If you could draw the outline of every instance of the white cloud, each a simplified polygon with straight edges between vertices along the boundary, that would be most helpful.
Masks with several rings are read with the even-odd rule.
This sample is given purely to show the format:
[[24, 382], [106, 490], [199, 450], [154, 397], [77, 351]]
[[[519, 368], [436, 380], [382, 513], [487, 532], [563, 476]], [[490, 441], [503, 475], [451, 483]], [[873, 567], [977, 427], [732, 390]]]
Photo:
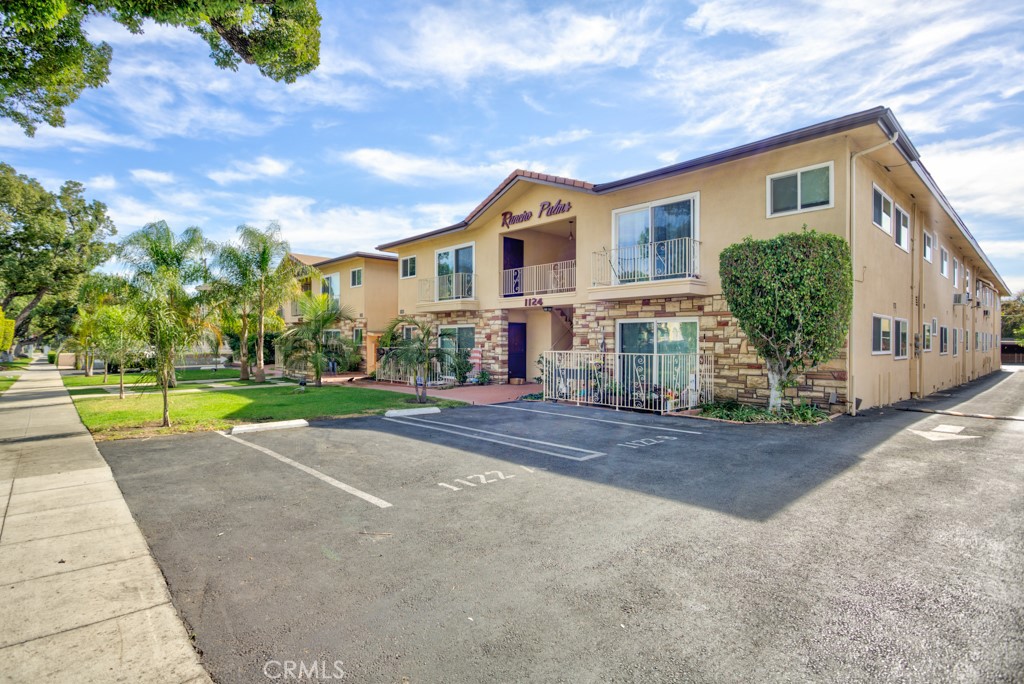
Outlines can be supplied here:
[[533, 97], [527, 93], [523, 93], [521, 97], [523, 101], [527, 106], [541, 114], [550, 115], [553, 113], [545, 107]]
[[119, 186], [114, 176], [107, 174], [95, 176], [84, 183], [87, 189], [91, 191], [101, 190], [114, 190]]
[[148, 186], [162, 186], [171, 185], [177, 181], [173, 173], [146, 169], [134, 169], [130, 171], [130, 175], [135, 182]]
[[75, 117], [71, 115], [66, 126], [58, 128], [43, 125], [39, 126], [34, 137], [27, 137], [18, 126], [6, 120], [0, 122], [0, 148], [35, 150], [49, 148], [64, 148], [74, 151], [86, 151], [91, 149], [107, 147], [148, 148], [152, 146], [146, 141], [136, 136], [113, 133], [92, 123], [82, 122], [73, 122]]
[[516, 160], [503, 160], [480, 164], [465, 164], [449, 158], [421, 156], [377, 148], [362, 148], [337, 155], [339, 159], [374, 175], [397, 183], [416, 184], [427, 182], [449, 183], [462, 182], [477, 182], [483, 179], [491, 179], [496, 182], [518, 168], [564, 176], [571, 176], [572, 168], [553, 168], [547, 163]]
[[[740, 0], [713, 0], [701, 3], [685, 23], [692, 33], [680, 35], [664, 46], [645, 95], [674, 103], [684, 119], [674, 135], [690, 137], [732, 131], [747, 138], [788, 129], [796, 121], [816, 121], [882, 104], [894, 107], [904, 124], [918, 132], [942, 132], [957, 123], [975, 121], [1022, 87], [1021, 33], [1008, 28], [1021, 22], [1020, 7], [957, 2], [953, 0], [914, 4], [823, 2], [749, 4]], [[720, 49], [727, 38], [729, 49]]]
[[923, 162], [958, 212], [980, 214], [1024, 220], [1024, 176], [1021, 172], [1024, 167], [1024, 144], [1019, 131], [1009, 131], [979, 139], [955, 140], [923, 146], [920, 150]]
[[403, 78], [415, 79], [415, 75], [438, 78], [461, 86], [473, 78], [562, 73], [583, 67], [598, 66], [630, 67], [636, 64], [644, 48], [658, 32], [644, 10], [605, 15], [582, 12], [570, 7], [556, 6], [532, 13], [519, 2], [484, 1], [452, 8], [431, 5], [423, 8], [411, 19], [400, 40], [380, 44], [379, 48], [392, 69], [397, 69]]
[[227, 169], [208, 173], [207, 177], [219, 185], [223, 185], [240, 181], [250, 181], [283, 176], [292, 169], [292, 161], [279, 160], [269, 156], [260, 156], [251, 162], [235, 161]]

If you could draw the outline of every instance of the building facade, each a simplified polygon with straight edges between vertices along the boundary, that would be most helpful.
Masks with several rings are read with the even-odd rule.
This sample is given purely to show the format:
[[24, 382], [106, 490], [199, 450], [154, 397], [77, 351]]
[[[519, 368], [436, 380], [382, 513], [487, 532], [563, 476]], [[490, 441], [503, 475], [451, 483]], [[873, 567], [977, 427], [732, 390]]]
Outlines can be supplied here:
[[[292, 258], [316, 269], [319, 275], [301, 280], [302, 291], [333, 296], [342, 308], [347, 308], [353, 317], [353, 321], [342, 321], [330, 333], [355, 343], [362, 357], [361, 370], [373, 369], [375, 341], [396, 315], [398, 304], [399, 275], [397, 256], [367, 252], [354, 252], [343, 256], [332, 258], [292, 254]], [[285, 302], [282, 310], [285, 323], [290, 326], [301, 321], [298, 302]]]
[[479, 349], [483, 367], [499, 382], [538, 375], [538, 356], [549, 350], [582, 349], [607, 352], [698, 353], [713, 355], [715, 397], [762, 404], [768, 400], [767, 373], [723, 298], [717, 264], [720, 250], [746, 237], [765, 238], [807, 227], [842, 236], [852, 245], [855, 305], [846, 346], [836, 359], [801, 376], [787, 393], [841, 410], [855, 410], [925, 395], [999, 369], [999, 298], [1008, 288], [919, 160], [918, 153], [889, 110], [877, 108], [610, 183], [598, 184], [516, 170], [461, 222], [377, 247], [395, 253], [396, 311], [451, 331], [459, 347]]

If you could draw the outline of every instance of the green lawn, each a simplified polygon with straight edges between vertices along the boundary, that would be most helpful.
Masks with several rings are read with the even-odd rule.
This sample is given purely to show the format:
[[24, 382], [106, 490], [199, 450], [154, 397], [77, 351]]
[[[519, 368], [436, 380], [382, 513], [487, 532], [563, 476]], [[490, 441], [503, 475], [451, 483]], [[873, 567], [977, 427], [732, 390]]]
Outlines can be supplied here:
[[[72, 396], [87, 395], [109, 395], [110, 393], [102, 387], [84, 387], [82, 388], [72, 388], [68, 389], [68, 393]], [[126, 387], [126, 391], [130, 388]]]
[[15, 375], [11, 377], [0, 377], [0, 395], [1, 395], [14, 384], [18, 377], [19, 376]]
[[[182, 381], [203, 380], [238, 379], [240, 374], [238, 369], [198, 370], [191, 369], [177, 371], [177, 380]], [[83, 375], [63, 375], [63, 380], [65, 387], [79, 387], [97, 385], [103, 385], [103, 375], [99, 373], [89, 378]], [[151, 373], [126, 373], [125, 378], [126, 388], [137, 383], [150, 384], [155, 384], [155, 376]], [[115, 374], [109, 374], [107, 380], [107, 385], [117, 386], [119, 377]]]
[[[115, 439], [206, 430], [226, 429], [235, 424], [277, 420], [322, 418], [381, 413], [388, 409], [413, 407], [414, 397], [409, 394], [372, 389], [348, 387], [309, 387], [303, 392], [296, 392], [293, 386], [241, 391], [215, 391], [170, 395], [171, 429], [159, 428], [163, 400], [159, 394], [134, 395], [123, 400], [117, 399], [80, 398], [74, 401], [83, 421], [97, 439]], [[447, 400], [435, 402], [438, 407], [449, 407], [465, 405], [461, 402]]]
[[0, 363], [0, 371], [17, 370], [21, 370], [28, 366], [33, 361], [30, 359], [16, 359], [11, 361]]

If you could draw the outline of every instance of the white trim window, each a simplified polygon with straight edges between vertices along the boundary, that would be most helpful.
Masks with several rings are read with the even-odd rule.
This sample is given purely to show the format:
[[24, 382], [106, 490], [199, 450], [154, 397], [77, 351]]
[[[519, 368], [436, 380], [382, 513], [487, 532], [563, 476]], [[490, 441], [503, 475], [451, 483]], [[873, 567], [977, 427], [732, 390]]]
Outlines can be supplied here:
[[931, 264], [933, 261], [933, 238], [931, 234], [927, 232], [923, 232], [923, 259]]
[[363, 345], [364, 335], [364, 330], [361, 328], [354, 328], [353, 333], [353, 340], [356, 347], [360, 347]]
[[834, 207], [834, 182], [833, 161], [766, 176], [766, 218], [781, 216]]
[[330, 346], [337, 346], [340, 342], [342, 338], [342, 331], [337, 329], [326, 329], [323, 333], [323, 342]]
[[325, 276], [321, 282], [321, 294], [325, 294], [332, 298], [340, 304], [340, 274], [331, 274], [326, 276]]
[[418, 328], [415, 326], [407, 325], [402, 327], [402, 339], [406, 341], [415, 339]]
[[939, 329], [939, 351], [940, 355], [944, 355], [948, 354], [948, 345], [949, 341], [948, 328], [942, 325]]
[[971, 290], [971, 278], [970, 269], [966, 267], [965, 263], [964, 274], [964, 292], [969, 295]]
[[959, 355], [959, 328], [952, 328], [952, 344], [953, 356], [955, 357]]
[[981, 334], [979, 331], [975, 331], [974, 336], [974, 345], [975, 351], [983, 351], [981, 348]]
[[872, 209], [872, 219], [874, 224], [888, 234], [892, 234], [893, 203], [891, 198], [876, 186], [873, 186]]
[[416, 256], [409, 256], [401, 259], [400, 270], [400, 278], [403, 279], [412, 278], [416, 277]]
[[699, 232], [700, 194], [696, 192], [661, 199], [646, 203], [619, 208], [612, 211], [613, 242], [615, 249], [610, 263], [617, 284], [694, 277], [699, 269]]
[[953, 268], [952, 272], [953, 276], [953, 285], [954, 289], [959, 288], [959, 274], [960, 272], [959, 267], [959, 263], [958, 259], [954, 257], [953, 260]]
[[943, 277], [948, 279], [949, 275], [949, 255], [946, 249], [940, 246], [940, 275]]
[[460, 324], [456, 325], [443, 325], [438, 327], [439, 335], [439, 345], [443, 348], [450, 349], [456, 353], [472, 350], [475, 346], [475, 327], [471, 324]]
[[350, 286], [353, 288], [361, 287], [363, 284], [363, 268], [350, 269]]
[[932, 336], [938, 336], [938, 322], [936, 317], [933, 317], [931, 321], [931, 332]]
[[932, 329], [930, 325], [926, 324], [922, 326], [922, 352], [930, 352], [932, 349]]
[[894, 357], [898, 360], [908, 359], [909, 335], [909, 322], [905, 319], [896, 318], [894, 321]]
[[891, 317], [882, 315], [874, 314], [872, 324], [872, 354], [876, 355], [892, 353], [892, 321]]
[[970, 351], [970, 331], [964, 328], [963, 341], [963, 345], [965, 354]]
[[895, 245], [908, 253], [910, 249], [909, 243], [910, 239], [910, 222], [909, 215], [896, 204], [895, 221]]

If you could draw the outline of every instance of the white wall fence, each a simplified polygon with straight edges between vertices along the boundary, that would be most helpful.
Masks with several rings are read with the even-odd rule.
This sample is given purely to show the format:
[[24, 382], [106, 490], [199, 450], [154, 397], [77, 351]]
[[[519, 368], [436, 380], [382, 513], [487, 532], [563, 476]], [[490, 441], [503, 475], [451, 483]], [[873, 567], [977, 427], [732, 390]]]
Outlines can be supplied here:
[[628, 409], [668, 413], [689, 409], [714, 400], [714, 356], [698, 354], [639, 354], [569, 350], [543, 352], [544, 399]]
[[[394, 359], [388, 357], [386, 349], [384, 354], [378, 361], [374, 377], [377, 382], [390, 382], [413, 385], [416, 380], [422, 381], [422, 369], [412, 369], [404, 367]], [[454, 365], [451, 360], [442, 361], [437, 359], [432, 359], [428, 365], [427, 386], [447, 386], [455, 384], [455, 378]]]

